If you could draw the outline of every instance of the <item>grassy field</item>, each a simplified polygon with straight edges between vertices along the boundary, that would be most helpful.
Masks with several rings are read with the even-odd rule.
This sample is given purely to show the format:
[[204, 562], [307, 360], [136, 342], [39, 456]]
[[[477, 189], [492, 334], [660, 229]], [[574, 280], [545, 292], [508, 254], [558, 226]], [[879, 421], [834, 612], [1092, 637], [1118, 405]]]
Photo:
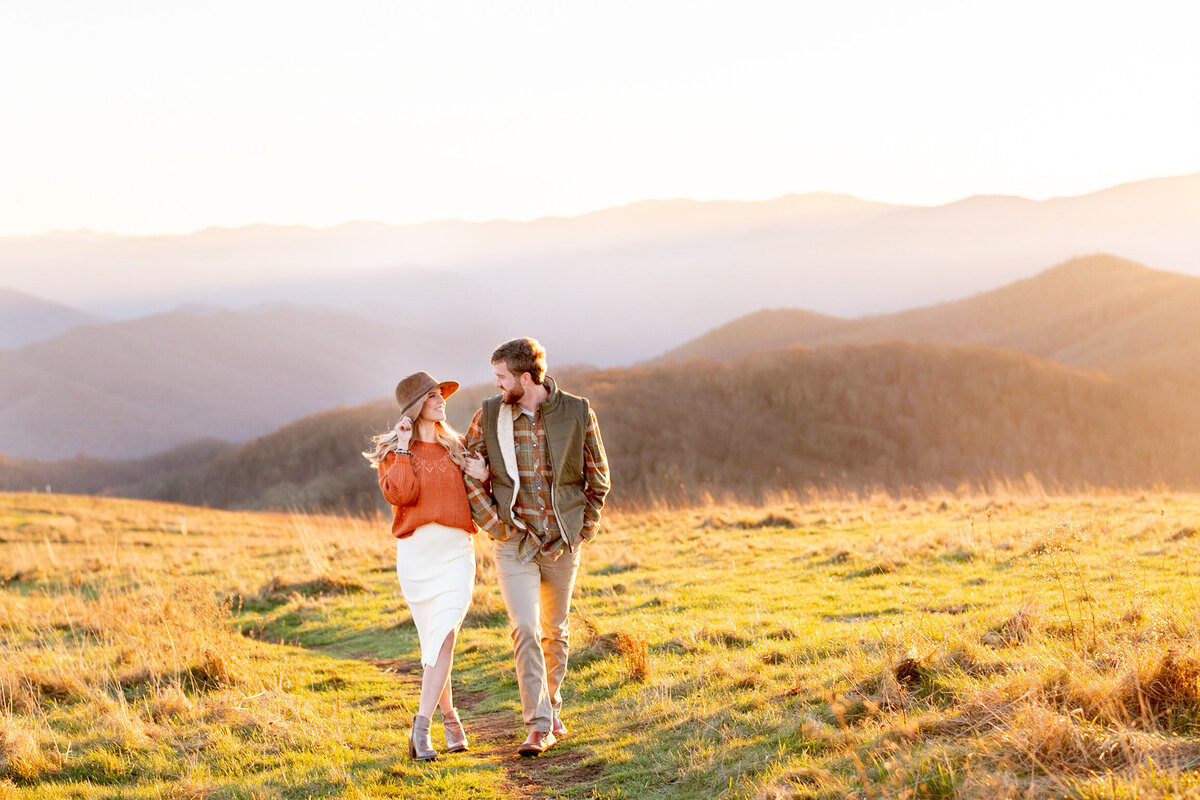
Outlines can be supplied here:
[[609, 515], [604, 536], [587, 548], [576, 596], [564, 717], [571, 734], [544, 758], [522, 761], [512, 752], [522, 732], [507, 625], [486, 540], [477, 542], [480, 582], [459, 642], [454, 688], [474, 750], [422, 765], [407, 761], [405, 734], [416, 703], [419, 671], [416, 633], [394, 580], [394, 544], [384, 520], [226, 512], [143, 502], [31, 494], [0, 494], [0, 798], [730, 798], [1139, 798], [1200, 796], [1200, 588], [1196, 581], [1200, 496], [1158, 493], [1061, 497], [1016, 491], [992, 496], [782, 498], [764, 507], [723, 506]]

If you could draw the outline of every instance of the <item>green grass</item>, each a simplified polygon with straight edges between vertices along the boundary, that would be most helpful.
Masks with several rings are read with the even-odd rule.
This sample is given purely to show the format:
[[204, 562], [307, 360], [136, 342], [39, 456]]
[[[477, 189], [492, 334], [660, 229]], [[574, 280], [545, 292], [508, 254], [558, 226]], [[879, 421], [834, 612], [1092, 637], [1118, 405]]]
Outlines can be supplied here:
[[407, 761], [405, 736], [419, 686], [418, 641], [394, 578], [394, 545], [384, 520], [221, 512], [146, 502], [0, 494], [0, 798], [547, 797], [585, 798], [994, 797], [1200, 797], [1200, 643], [1195, 530], [1200, 526], [1200, 496], [1149, 493], [1063, 497], [946, 495], [927, 500], [839, 497], [779, 500], [761, 509], [728, 506], [609, 515], [603, 537], [587, 548], [576, 592], [564, 717], [571, 734], [544, 758], [522, 761], [511, 752], [523, 735], [507, 625], [486, 542], [478, 542], [479, 583], [457, 650], [455, 691], [474, 750], [421, 765]]

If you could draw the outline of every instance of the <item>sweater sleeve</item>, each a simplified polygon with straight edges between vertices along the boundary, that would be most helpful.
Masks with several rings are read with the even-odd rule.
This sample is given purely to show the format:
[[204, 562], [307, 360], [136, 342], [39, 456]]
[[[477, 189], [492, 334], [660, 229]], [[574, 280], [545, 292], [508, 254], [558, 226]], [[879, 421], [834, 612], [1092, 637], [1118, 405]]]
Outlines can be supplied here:
[[412, 505], [417, 501], [420, 488], [412, 461], [412, 456], [390, 453], [379, 466], [379, 485], [386, 500], [394, 507]]
[[[502, 541], [513, 537], [515, 529], [505, 523], [498, 515], [496, 504], [487, 487], [464, 473], [464, 479], [473, 518], [477, 526], [488, 533], [490, 538]], [[469, 452], [483, 456], [488, 461], [486, 439], [483, 434], [483, 408], [475, 412], [464, 441]]]

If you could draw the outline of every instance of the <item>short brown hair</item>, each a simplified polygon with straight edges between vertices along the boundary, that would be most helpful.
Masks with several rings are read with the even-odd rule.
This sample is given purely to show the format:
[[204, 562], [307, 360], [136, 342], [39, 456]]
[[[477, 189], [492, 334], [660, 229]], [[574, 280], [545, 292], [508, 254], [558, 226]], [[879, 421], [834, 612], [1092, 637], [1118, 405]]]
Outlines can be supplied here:
[[504, 362], [511, 373], [515, 376], [528, 372], [535, 384], [541, 385], [546, 372], [546, 352], [543, 346], [535, 339], [528, 336], [510, 340], [498, 346], [494, 351], [491, 358], [492, 363]]

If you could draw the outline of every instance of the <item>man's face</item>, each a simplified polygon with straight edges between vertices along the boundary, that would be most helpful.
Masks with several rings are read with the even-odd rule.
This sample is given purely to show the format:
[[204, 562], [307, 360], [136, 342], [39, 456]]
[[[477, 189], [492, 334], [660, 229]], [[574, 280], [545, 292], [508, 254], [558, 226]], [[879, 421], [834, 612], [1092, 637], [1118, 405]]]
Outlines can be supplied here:
[[520, 377], [512, 374], [505, 361], [493, 362], [493, 367], [496, 380], [494, 385], [501, 390], [504, 402], [514, 406], [524, 397], [525, 391]]

